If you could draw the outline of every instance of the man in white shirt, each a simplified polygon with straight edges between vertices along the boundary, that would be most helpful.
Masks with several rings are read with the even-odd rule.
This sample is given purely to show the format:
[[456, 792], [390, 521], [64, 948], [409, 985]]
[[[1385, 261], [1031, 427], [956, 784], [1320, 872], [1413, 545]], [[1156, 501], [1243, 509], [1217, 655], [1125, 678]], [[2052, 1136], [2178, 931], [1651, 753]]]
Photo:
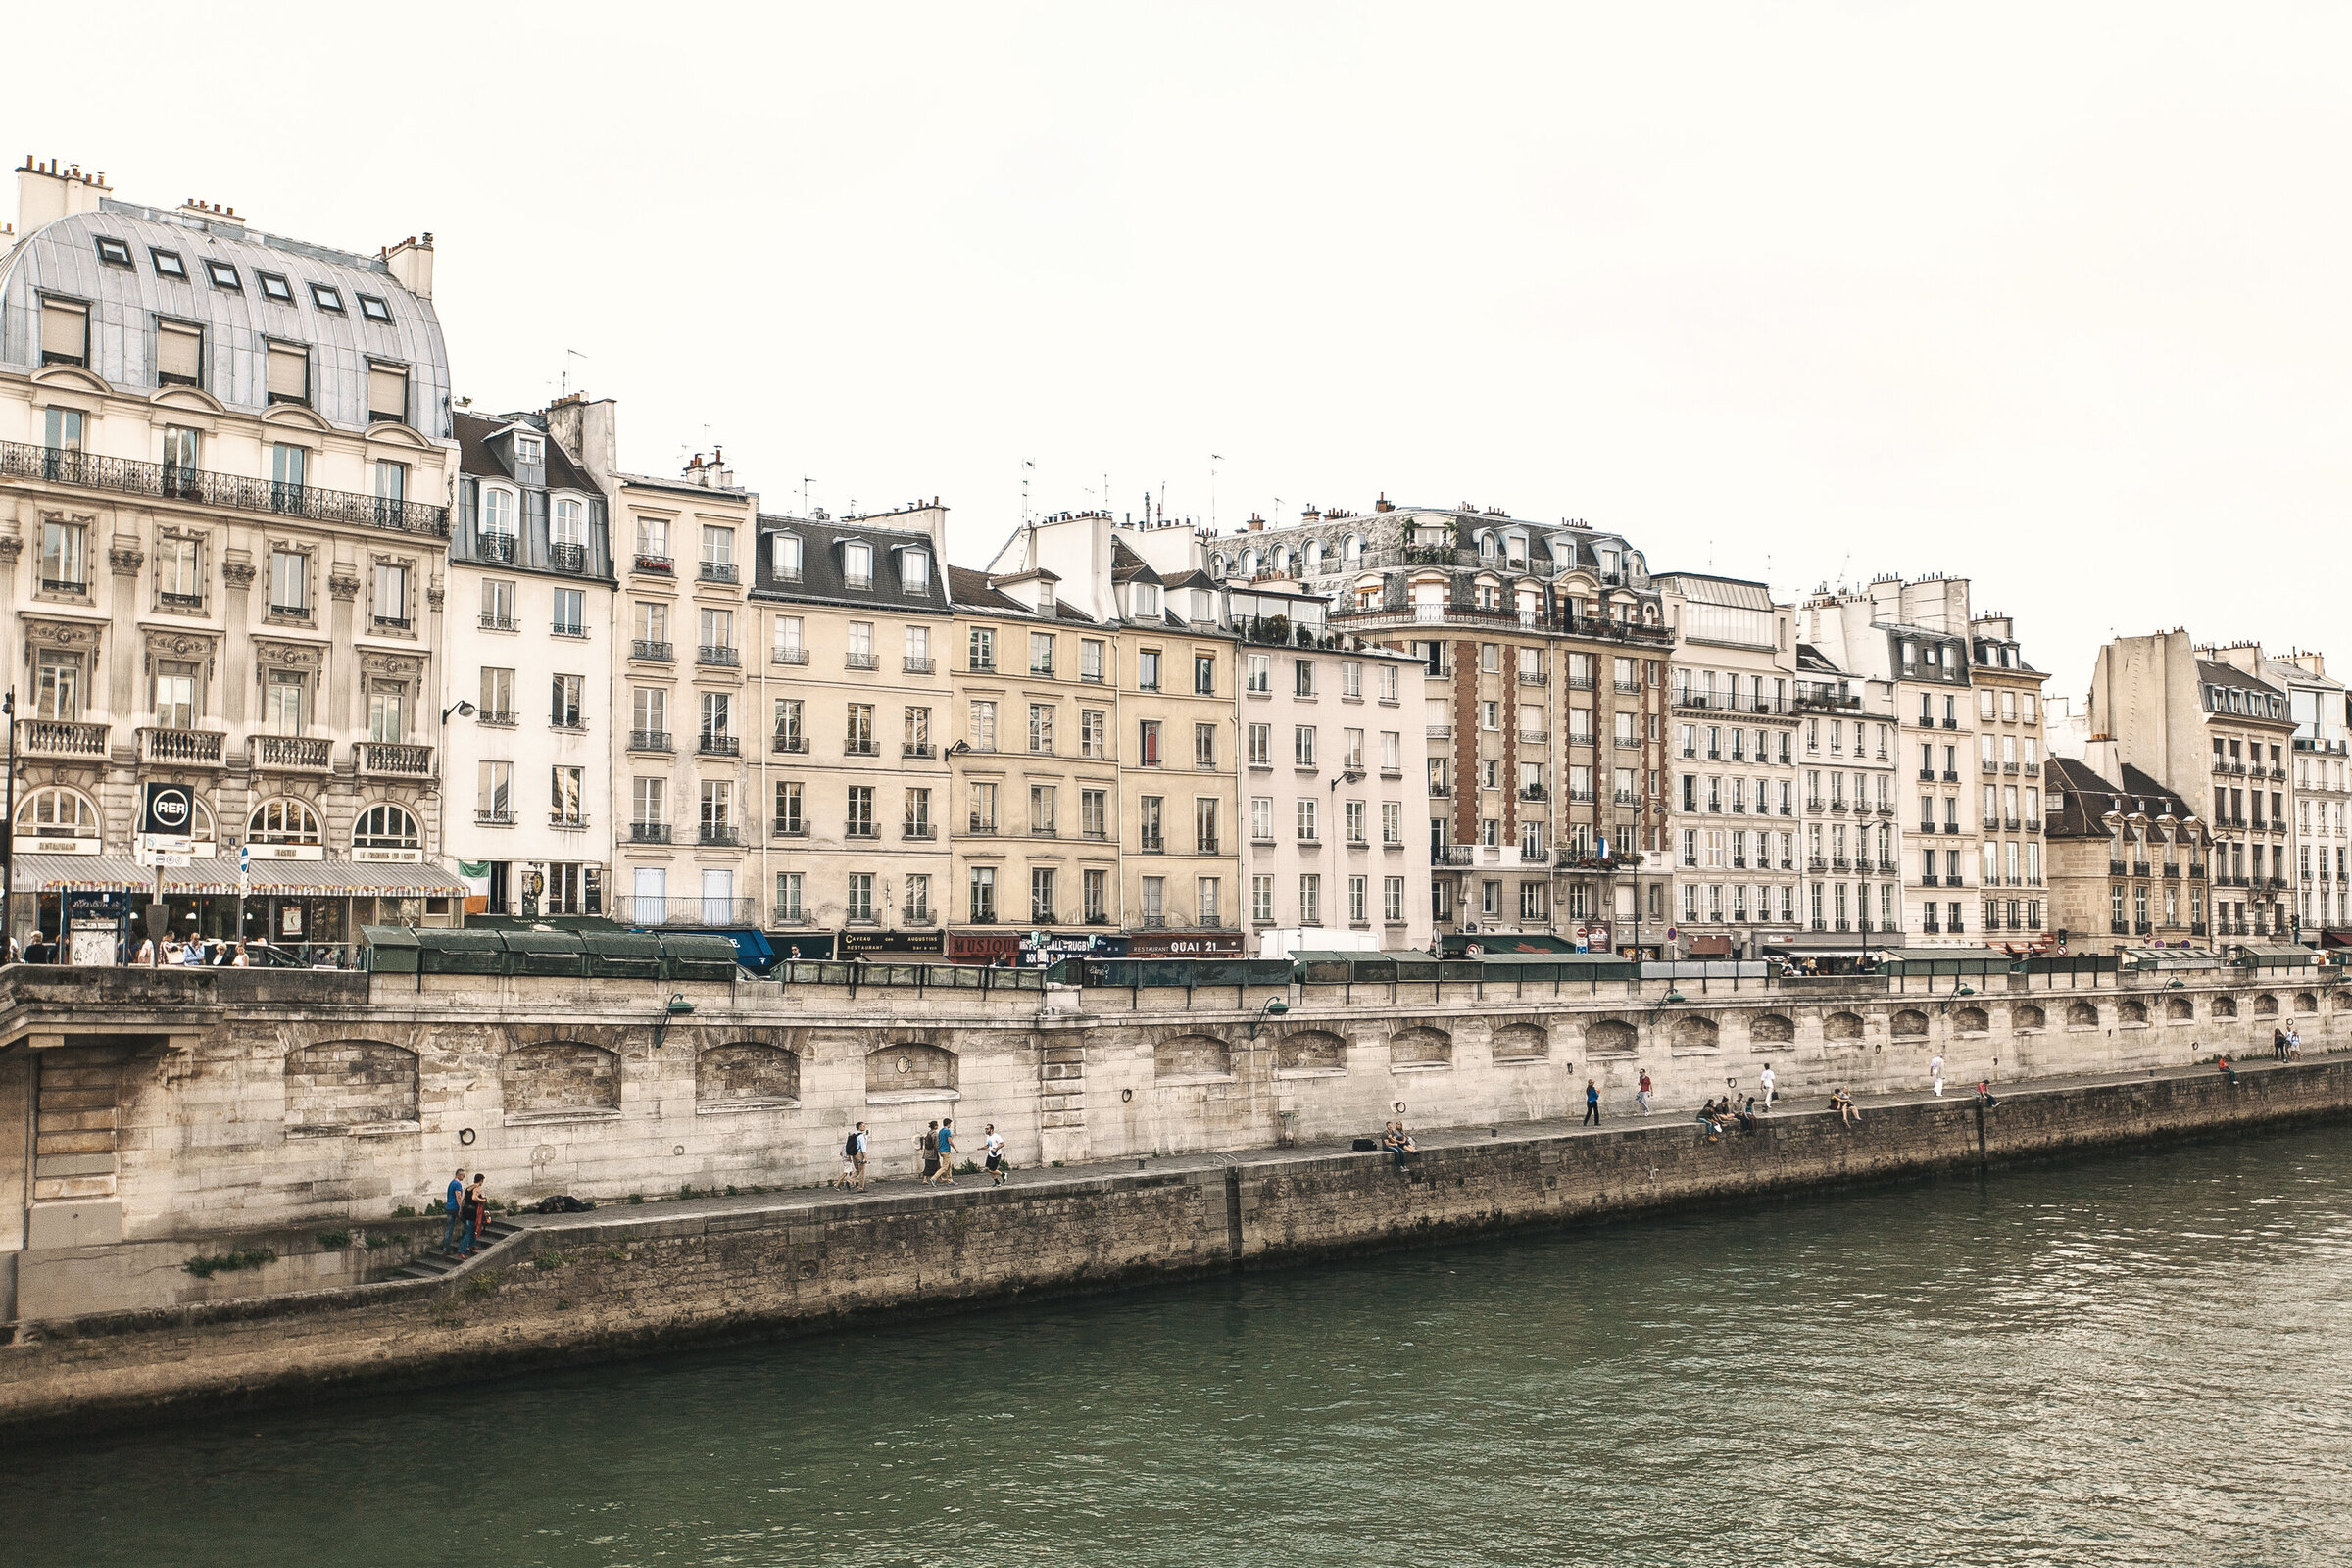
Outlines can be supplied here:
[[1761, 1108], [1767, 1111], [1771, 1110], [1776, 1095], [1776, 1077], [1773, 1069], [1768, 1062], [1760, 1072]]
[[1009, 1175], [1009, 1165], [1004, 1154], [1005, 1140], [993, 1124], [986, 1125], [984, 1143], [986, 1152], [985, 1167], [992, 1175], [993, 1185], [1003, 1185]]
[[1939, 1053], [1932, 1056], [1929, 1066], [1934, 1096], [1941, 1097], [1943, 1090], [1944, 1059]]

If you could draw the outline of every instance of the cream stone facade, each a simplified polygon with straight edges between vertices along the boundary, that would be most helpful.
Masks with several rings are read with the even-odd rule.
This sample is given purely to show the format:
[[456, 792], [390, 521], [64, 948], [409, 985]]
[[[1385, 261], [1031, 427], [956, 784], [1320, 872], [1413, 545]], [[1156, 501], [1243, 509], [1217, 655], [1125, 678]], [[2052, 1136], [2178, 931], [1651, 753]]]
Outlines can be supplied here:
[[[226, 209], [122, 203], [96, 177], [30, 164], [19, 171], [20, 223], [0, 268], [0, 571], [13, 630], [0, 644], [0, 680], [18, 691], [17, 874], [11, 928], [58, 930], [64, 889], [104, 923], [151, 874], [130, 862], [140, 786], [180, 783], [194, 793], [190, 860], [163, 878], [177, 932], [244, 933], [305, 943], [350, 940], [362, 920], [452, 921], [464, 886], [434, 863], [445, 846], [440, 758], [446, 544], [455, 468], [447, 361], [431, 298], [430, 235], [365, 256], [262, 234]], [[235, 854], [243, 847], [255, 862], [241, 901]]]
[[935, 504], [855, 518], [760, 516], [749, 633], [755, 699], [745, 733], [758, 754], [746, 822], [759, 836], [759, 878], [772, 943], [787, 955], [796, 944], [814, 952], [831, 933], [860, 952], [938, 952], [951, 887], [947, 742], [952, 703], [949, 663], [954, 623], [944, 564], [946, 509]]

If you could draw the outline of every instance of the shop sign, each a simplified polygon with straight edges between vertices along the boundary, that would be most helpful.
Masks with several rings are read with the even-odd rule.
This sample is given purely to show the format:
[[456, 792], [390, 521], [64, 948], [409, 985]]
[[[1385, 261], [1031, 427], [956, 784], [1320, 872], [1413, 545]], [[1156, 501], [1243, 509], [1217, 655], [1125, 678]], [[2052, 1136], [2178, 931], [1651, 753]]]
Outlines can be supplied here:
[[1244, 938], [1238, 933], [1146, 933], [1128, 938], [1127, 956], [1137, 958], [1178, 957], [1240, 957], [1245, 956]]
[[178, 848], [183, 851], [195, 817], [193, 789], [185, 784], [152, 782], [141, 785], [139, 833], [179, 840]]
[[941, 955], [944, 951], [943, 933], [935, 929], [928, 931], [887, 931], [856, 929], [841, 932], [836, 942], [839, 956], [845, 958], [876, 954]]
[[421, 863], [423, 857], [420, 849], [377, 848], [355, 848], [351, 852], [350, 858], [356, 861]]
[[768, 933], [767, 940], [779, 958], [785, 961], [819, 961], [833, 959], [836, 955], [836, 935], [829, 933]]
[[254, 843], [250, 846], [252, 858], [258, 859], [292, 860], [318, 860], [324, 858], [322, 846], [312, 846]]
[[1067, 933], [1037, 930], [1026, 933], [1021, 939], [1020, 963], [1027, 967], [1046, 967], [1064, 958], [1111, 958], [1127, 956], [1130, 942], [1123, 936], [1095, 932]]
[[945, 955], [952, 960], [961, 962], [994, 962], [1003, 958], [1018, 958], [1022, 938], [1018, 932], [951, 931], [947, 935]]

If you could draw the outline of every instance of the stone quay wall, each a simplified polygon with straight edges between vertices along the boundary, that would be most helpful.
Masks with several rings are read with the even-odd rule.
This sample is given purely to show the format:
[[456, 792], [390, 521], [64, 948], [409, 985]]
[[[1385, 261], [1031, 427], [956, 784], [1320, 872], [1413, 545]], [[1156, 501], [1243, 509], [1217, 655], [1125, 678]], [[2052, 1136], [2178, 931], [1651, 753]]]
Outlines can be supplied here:
[[[1520, 1125], [1577, 1115], [1588, 1077], [1618, 1113], [1646, 1070], [1662, 1106], [1691, 1105], [1773, 1065], [1785, 1097], [1919, 1087], [1937, 1053], [1954, 1084], [2177, 1066], [2224, 1053], [2266, 1055], [2272, 1028], [2293, 1022], [2313, 1053], [2352, 1046], [2352, 1000], [2333, 970], [2225, 974], [2180, 989], [2154, 976], [1992, 976], [1970, 983], [1726, 982], [1487, 983], [1023, 993], [484, 977], [47, 969], [0, 968], [0, 1208], [23, 1212], [22, 1227], [0, 1227], [0, 1322], [273, 1293], [366, 1278], [407, 1251], [399, 1210], [422, 1211], [461, 1163], [506, 1200], [813, 1186], [835, 1173], [845, 1131], [864, 1120], [880, 1174], [911, 1172], [916, 1135], [935, 1117], [954, 1116], [969, 1151], [994, 1121], [1021, 1165], [1256, 1150], [1368, 1134], [1394, 1116], [1419, 1128]], [[200, 1279], [182, 1266], [191, 1257], [269, 1251], [271, 1261]], [[306, 1239], [345, 1233], [403, 1246], [358, 1256]]]
[[1769, 1117], [1756, 1135], [1704, 1142], [1687, 1121], [1647, 1122], [1577, 1136], [1508, 1134], [1430, 1151], [1401, 1172], [1380, 1154], [1267, 1153], [1201, 1168], [1051, 1180], [1039, 1184], [671, 1215], [632, 1208], [529, 1231], [455, 1275], [20, 1325], [0, 1355], [0, 1440], [24, 1440], [249, 1405], [322, 1400], [365, 1389], [429, 1386], [517, 1370], [877, 1322], [893, 1317], [1187, 1277], [1870, 1180], [1977, 1170], [2016, 1160], [2352, 1113], [2352, 1058], [2249, 1070], [2234, 1086], [2210, 1069], [2100, 1085], [2014, 1090], [1987, 1113], [1966, 1097], [1875, 1109], [1858, 1129], [1819, 1111]]

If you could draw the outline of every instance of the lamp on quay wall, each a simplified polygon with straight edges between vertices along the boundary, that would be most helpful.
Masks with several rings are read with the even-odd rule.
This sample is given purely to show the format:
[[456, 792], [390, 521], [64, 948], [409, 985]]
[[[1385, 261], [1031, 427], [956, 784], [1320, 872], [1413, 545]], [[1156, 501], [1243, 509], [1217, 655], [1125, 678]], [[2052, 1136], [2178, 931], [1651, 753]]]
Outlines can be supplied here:
[[658, 1054], [664, 1033], [669, 1023], [678, 1017], [693, 1013], [696, 1005], [681, 993], [674, 993], [667, 999], [662, 1015], [657, 1019], [653, 1036], [653, 1050]]
[[1258, 1037], [1268, 1017], [1287, 1014], [1289, 1007], [1288, 1003], [1281, 999], [1268, 999], [1251, 1022], [1247, 1039], [1252, 1042]]

